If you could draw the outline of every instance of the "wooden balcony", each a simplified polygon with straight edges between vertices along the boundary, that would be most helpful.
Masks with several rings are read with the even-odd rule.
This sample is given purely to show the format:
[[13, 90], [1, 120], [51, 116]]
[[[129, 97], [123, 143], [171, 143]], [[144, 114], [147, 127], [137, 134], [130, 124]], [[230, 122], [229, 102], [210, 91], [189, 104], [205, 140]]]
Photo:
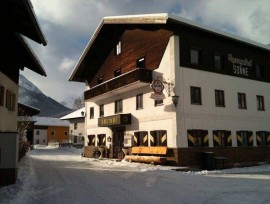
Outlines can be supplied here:
[[91, 99], [98, 96], [111, 92], [115, 90], [129, 86], [132, 87], [133, 84], [137, 84], [139, 83], [143, 85], [152, 83], [152, 72], [151, 70], [141, 69], [137, 69], [132, 71], [124, 74], [105, 82], [94, 87], [84, 92], [84, 99], [87, 100]]

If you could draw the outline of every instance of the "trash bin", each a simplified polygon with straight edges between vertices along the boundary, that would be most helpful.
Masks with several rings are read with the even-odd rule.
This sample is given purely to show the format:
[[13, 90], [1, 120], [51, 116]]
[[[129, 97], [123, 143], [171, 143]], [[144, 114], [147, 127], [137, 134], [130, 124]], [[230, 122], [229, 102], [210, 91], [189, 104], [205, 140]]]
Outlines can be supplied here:
[[213, 170], [214, 168], [214, 152], [204, 152], [202, 153], [203, 169], [206, 170]]

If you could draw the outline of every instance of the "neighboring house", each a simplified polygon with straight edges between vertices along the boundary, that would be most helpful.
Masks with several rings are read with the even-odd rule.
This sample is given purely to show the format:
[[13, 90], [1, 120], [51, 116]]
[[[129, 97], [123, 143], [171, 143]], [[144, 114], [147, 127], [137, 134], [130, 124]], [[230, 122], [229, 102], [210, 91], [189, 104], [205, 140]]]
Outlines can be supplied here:
[[13, 183], [17, 180], [18, 162], [18, 142], [17, 125], [18, 113], [17, 115], [18, 107], [18, 88], [19, 74], [20, 70], [24, 70], [25, 67], [43, 76], [46, 76], [45, 71], [34, 53], [23, 36], [27, 37], [40, 44], [46, 45], [46, 41], [39, 26], [33, 10], [32, 4], [27, 0], [0, 0], [0, 48], [1, 52], [0, 65], [0, 143], [0, 185], [8, 185]]
[[70, 81], [85, 82], [86, 88], [84, 95], [86, 107], [86, 119], [85, 123], [87, 138], [84, 144], [98, 146], [105, 145], [112, 150], [111, 157], [119, 157], [122, 147], [139, 146], [164, 146], [168, 148], [167, 157], [168, 164], [187, 166], [200, 166], [202, 162], [202, 152], [214, 152], [216, 156], [227, 157], [226, 165], [230, 166], [234, 163], [265, 161], [270, 154], [270, 63], [270, 47], [262, 44], [204, 26], [186, 19], [166, 14], [151, 14], [128, 16], [105, 17], [100, 24], [81, 56], [69, 79]]
[[85, 109], [84, 107], [71, 113], [67, 115], [62, 117], [61, 120], [68, 120], [70, 124], [69, 125], [69, 133], [70, 137], [69, 138], [71, 143], [76, 145], [77, 144], [84, 144], [85, 132]]
[[69, 128], [69, 122], [67, 121], [62, 121], [62, 120], [58, 118], [42, 117], [34, 117], [35, 122], [33, 130], [33, 144], [36, 145], [40, 144], [41, 145], [47, 145], [53, 143], [68, 143], [69, 139], [69, 134], [68, 136]]
[[27, 141], [31, 144], [33, 144], [33, 126], [36, 121], [33, 121], [33, 116], [39, 114], [40, 112], [40, 110], [36, 108], [25, 104], [19, 103], [18, 104], [18, 126], [18, 131], [19, 133], [23, 131], [25, 131], [25, 135], [27, 139]]

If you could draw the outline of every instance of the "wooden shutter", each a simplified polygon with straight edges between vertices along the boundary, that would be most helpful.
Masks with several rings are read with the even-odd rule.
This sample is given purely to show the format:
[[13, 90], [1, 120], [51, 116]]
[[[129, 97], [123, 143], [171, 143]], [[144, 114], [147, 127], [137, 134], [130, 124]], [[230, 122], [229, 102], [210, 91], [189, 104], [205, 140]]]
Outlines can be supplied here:
[[248, 131], [247, 136], [248, 134], [248, 146], [253, 146], [253, 132], [252, 131]]
[[226, 146], [232, 146], [232, 138], [231, 131], [226, 131]]
[[218, 136], [218, 132], [219, 131], [215, 130], [213, 132], [213, 142], [214, 146], [220, 146], [221, 142], [219, 137]]
[[133, 143], [134, 146], [139, 146], [139, 132], [134, 132]]
[[258, 146], [262, 145], [262, 141], [261, 134], [263, 132], [256, 132], [256, 140], [257, 146]]
[[150, 131], [150, 146], [155, 146], [156, 145], [156, 141], [154, 140], [156, 140], [156, 136], [155, 131]]
[[196, 138], [194, 136], [193, 130], [187, 130], [188, 143], [188, 147], [194, 147], [195, 146]]
[[165, 130], [161, 131], [159, 132], [161, 132], [160, 136], [159, 140], [160, 138], [160, 145], [163, 146], [167, 146], [167, 131]]
[[208, 130], [202, 130], [203, 138], [203, 146], [205, 147], [209, 147], [209, 141]]
[[140, 136], [142, 139], [141, 145], [144, 146], [148, 146], [148, 132], [146, 131], [142, 132], [141, 131], [141, 136]]
[[237, 146], [242, 146], [243, 144], [243, 143], [241, 135], [241, 131], [237, 131], [236, 133], [237, 141]]

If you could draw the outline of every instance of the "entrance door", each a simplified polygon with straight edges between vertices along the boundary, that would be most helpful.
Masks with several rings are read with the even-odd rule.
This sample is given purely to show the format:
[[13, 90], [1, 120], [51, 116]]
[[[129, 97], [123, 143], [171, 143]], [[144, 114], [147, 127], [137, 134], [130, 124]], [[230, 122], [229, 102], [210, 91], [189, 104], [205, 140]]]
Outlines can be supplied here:
[[124, 145], [124, 135], [125, 127], [117, 127], [119, 128], [114, 128], [113, 131], [113, 158], [116, 158], [123, 159], [123, 154], [122, 149]]

